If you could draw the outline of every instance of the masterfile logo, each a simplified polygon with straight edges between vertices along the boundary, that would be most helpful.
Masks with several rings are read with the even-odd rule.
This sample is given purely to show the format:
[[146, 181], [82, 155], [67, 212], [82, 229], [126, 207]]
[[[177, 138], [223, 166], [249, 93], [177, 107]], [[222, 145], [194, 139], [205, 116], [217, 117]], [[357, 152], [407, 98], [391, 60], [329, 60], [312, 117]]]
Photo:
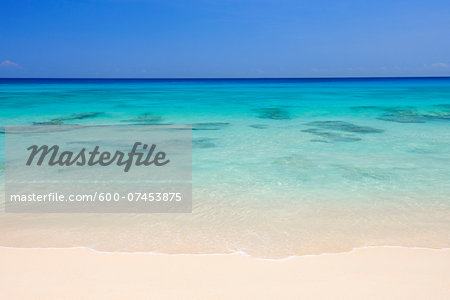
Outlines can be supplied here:
[[5, 210], [11, 212], [191, 212], [192, 186], [192, 135], [190, 126], [161, 126], [153, 125], [131, 126], [88, 126], [68, 125], [48, 126], [18, 126], [6, 127], [5, 134], [6, 145], [5, 158], [6, 199]]
[[[82, 148], [78, 153], [71, 151], [60, 151], [59, 145], [54, 145], [50, 147], [47, 145], [37, 146], [39, 145], [33, 145], [27, 148], [31, 153], [25, 165], [31, 166], [36, 158], [35, 164], [39, 166], [46, 162], [49, 166], [93, 166], [97, 165], [102, 166], [108, 166], [112, 164], [119, 166], [124, 166], [124, 172], [128, 172], [133, 164], [136, 166], [149, 166], [153, 165], [158, 167], [163, 166], [170, 162], [166, 157], [165, 151], [156, 151], [157, 144], [150, 145], [139, 142], [135, 142], [130, 152], [127, 153], [117, 150], [114, 153], [107, 151], [100, 152], [100, 146], [95, 146], [93, 150], [89, 152], [86, 148]], [[137, 151], [141, 148], [142, 152]]]

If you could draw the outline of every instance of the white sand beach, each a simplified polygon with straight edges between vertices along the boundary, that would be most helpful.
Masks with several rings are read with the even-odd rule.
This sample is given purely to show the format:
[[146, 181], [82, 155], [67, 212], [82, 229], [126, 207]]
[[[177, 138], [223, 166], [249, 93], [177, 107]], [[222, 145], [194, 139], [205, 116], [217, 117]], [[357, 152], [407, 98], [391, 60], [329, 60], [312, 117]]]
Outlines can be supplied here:
[[450, 249], [438, 250], [413, 248], [389, 247], [358, 248], [348, 253], [329, 254], [295, 257], [282, 260], [263, 260], [236, 254], [232, 255], [165, 255], [138, 253], [101, 253], [82, 248], [62, 249], [34, 249], [0, 248], [2, 263], [0, 270], [0, 284], [1, 298], [6, 299], [450, 299]]

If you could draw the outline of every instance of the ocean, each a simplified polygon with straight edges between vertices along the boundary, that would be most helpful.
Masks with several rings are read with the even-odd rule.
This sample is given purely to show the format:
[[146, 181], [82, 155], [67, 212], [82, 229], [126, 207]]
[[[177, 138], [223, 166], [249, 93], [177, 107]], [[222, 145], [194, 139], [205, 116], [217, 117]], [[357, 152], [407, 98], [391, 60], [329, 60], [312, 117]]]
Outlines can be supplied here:
[[[450, 242], [450, 78], [325, 78], [321, 79], [0, 79], [0, 126], [44, 124], [192, 125], [193, 185], [193, 214], [43, 214], [16, 214], [0, 213], [0, 246], [29, 247], [87, 247], [102, 251], [136, 251], [166, 253], [223, 253], [242, 252], [256, 257], [279, 258], [296, 255], [338, 252], [358, 247], [387, 245], [411, 247], [449, 248]], [[0, 139], [0, 180], [4, 184], [4, 139]]]

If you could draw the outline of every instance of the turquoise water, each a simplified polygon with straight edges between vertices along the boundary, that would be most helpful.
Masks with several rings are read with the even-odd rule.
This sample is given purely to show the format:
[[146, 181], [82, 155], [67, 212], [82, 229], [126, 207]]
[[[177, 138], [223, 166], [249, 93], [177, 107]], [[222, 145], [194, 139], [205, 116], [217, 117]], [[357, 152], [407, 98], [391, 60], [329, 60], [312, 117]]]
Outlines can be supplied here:
[[[37, 123], [91, 124], [193, 124], [193, 214], [188, 216], [132, 216], [133, 226], [123, 227], [115, 233], [122, 238], [115, 239], [97, 232], [87, 235], [84, 227], [73, 223], [61, 240], [56, 239], [48, 224], [32, 239], [16, 228], [19, 221], [10, 216], [2, 216], [6, 235], [0, 239], [0, 244], [35, 246], [76, 245], [108, 250], [143, 250], [161, 252], [187, 252], [192, 253], [243, 251], [254, 255], [271, 257], [343, 250], [354, 247], [372, 245], [395, 245], [437, 247], [450, 247], [450, 78], [394, 79], [341, 79], [303, 80], [299, 79], [259, 80], [0, 80], [0, 126]], [[0, 140], [0, 177], [4, 161], [4, 139]], [[123, 216], [113, 219], [119, 224], [127, 222]], [[106, 218], [102, 223], [108, 231]]]

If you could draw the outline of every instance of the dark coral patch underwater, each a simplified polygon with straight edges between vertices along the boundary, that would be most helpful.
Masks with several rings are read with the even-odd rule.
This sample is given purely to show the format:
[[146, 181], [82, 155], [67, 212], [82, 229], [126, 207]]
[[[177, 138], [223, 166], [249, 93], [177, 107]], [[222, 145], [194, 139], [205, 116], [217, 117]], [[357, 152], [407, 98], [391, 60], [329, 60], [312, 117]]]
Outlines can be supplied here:
[[53, 121], [57, 121], [61, 122], [75, 120], [79, 120], [89, 118], [93, 118], [98, 116], [102, 114], [101, 112], [88, 112], [86, 113], [78, 113], [68, 116], [58, 118], [51, 120]]
[[414, 110], [403, 108], [384, 108], [386, 109], [382, 109], [386, 112], [381, 116], [376, 119], [386, 121], [396, 122], [401, 123], [424, 123], [427, 119], [424, 117], [416, 111]]
[[261, 108], [259, 109], [254, 109], [254, 111], [258, 113], [257, 117], [263, 119], [267, 119], [282, 120], [291, 119], [291, 115], [290, 114], [287, 110], [279, 108]]
[[209, 148], [213, 148], [217, 145], [212, 142], [216, 139], [212, 138], [196, 138], [192, 140], [192, 144], [193, 148], [200, 148], [204, 149]]
[[424, 109], [420, 109], [416, 107], [411, 106], [397, 107], [375, 106], [361, 106], [351, 107], [351, 109], [359, 111], [367, 110], [370, 111], [377, 111], [381, 112], [381, 115], [378, 115], [377, 119], [384, 121], [394, 122], [401, 123], [424, 123], [428, 121], [439, 120], [450, 120], [450, 104], [438, 104]]
[[162, 117], [161, 116], [157, 116], [150, 113], [144, 113], [138, 116], [138, 117], [126, 120], [122, 120], [121, 122], [128, 122], [126, 123], [134, 122], [144, 124], [157, 124], [161, 122], [162, 121]]
[[313, 128], [309, 129], [306, 129], [301, 131], [322, 137], [324, 140], [313, 139], [312, 142], [352, 142], [361, 141], [361, 138], [348, 134], [341, 134], [339, 133], [326, 131], [322, 129]]
[[230, 123], [226, 122], [207, 122], [203, 123], [195, 123], [191, 124], [192, 126], [192, 130], [217, 130], [222, 129], [230, 125]]
[[33, 125], [62, 125], [65, 121], [80, 120], [88, 118], [93, 118], [98, 116], [102, 114], [103, 113], [97, 112], [88, 112], [86, 113], [77, 113], [72, 115], [60, 117], [59, 118], [51, 119], [50, 121], [40, 122], [33, 122]]
[[364, 126], [360, 126], [350, 123], [342, 121], [314, 121], [316, 122], [311, 122], [306, 124], [306, 125], [325, 129], [355, 133], [381, 133], [385, 130]]
[[267, 129], [268, 127], [268, 125], [260, 124], [253, 124], [248, 126], [256, 129]]

